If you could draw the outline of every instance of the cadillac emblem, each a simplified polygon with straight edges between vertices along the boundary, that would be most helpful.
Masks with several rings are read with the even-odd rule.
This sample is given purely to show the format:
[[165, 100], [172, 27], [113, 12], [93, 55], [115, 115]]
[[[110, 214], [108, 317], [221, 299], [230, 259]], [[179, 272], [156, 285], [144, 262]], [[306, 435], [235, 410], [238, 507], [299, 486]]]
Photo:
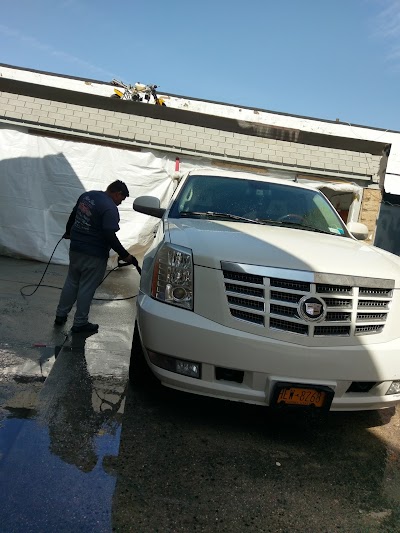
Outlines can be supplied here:
[[307, 321], [321, 321], [325, 318], [326, 314], [326, 306], [323, 300], [320, 300], [319, 298], [308, 296], [304, 296], [300, 301], [298, 305], [298, 313], [300, 318]]

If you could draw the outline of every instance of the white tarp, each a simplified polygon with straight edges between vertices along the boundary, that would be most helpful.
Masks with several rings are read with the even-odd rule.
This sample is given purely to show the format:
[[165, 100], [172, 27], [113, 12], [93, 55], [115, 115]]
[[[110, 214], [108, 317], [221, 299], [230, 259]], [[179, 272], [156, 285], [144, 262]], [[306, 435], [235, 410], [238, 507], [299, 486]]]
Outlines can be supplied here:
[[[132, 207], [134, 198], [141, 195], [156, 195], [161, 201], [161, 205], [166, 206], [176, 186], [175, 173], [175, 154], [168, 155], [149, 151], [141, 152], [31, 134], [22, 129], [0, 128], [0, 254], [47, 262], [64, 231], [70, 213], [81, 193], [87, 190], [105, 190], [108, 184], [119, 178], [126, 183], [131, 195], [119, 207], [121, 221], [118, 236], [124, 247], [139, 259], [152, 241], [155, 228], [160, 220], [135, 212]], [[322, 182], [309, 183], [317, 188], [329, 188], [337, 194], [356, 193], [360, 188], [354, 184], [338, 184]], [[54, 253], [52, 263], [68, 264], [69, 241], [62, 240]], [[180, 169], [182, 173], [197, 167], [210, 168], [209, 161], [186, 157]], [[115, 259], [109, 265], [115, 266]]]
[[[163, 206], [168, 201], [177, 183], [173, 179], [175, 171], [175, 155], [168, 156], [150, 152], [141, 152], [33, 135], [16, 129], [0, 128], [0, 254], [47, 262], [64, 231], [70, 213], [80, 194], [86, 190], [105, 190], [108, 184], [119, 178], [126, 183], [131, 195], [119, 207], [121, 221], [118, 236], [125, 248], [135, 255], [140, 256], [153, 239], [153, 230], [160, 220], [135, 212], [132, 207], [134, 198], [141, 195], [151, 195], [159, 197]], [[62, 240], [51, 261], [59, 264], [68, 264], [69, 241]], [[197, 166], [185, 158], [185, 171]]]
[[400, 195], [400, 175], [396, 174], [392, 174], [387, 172], [386, 173], [384, 181], [384, 189], [386, 193], [397, 195]]

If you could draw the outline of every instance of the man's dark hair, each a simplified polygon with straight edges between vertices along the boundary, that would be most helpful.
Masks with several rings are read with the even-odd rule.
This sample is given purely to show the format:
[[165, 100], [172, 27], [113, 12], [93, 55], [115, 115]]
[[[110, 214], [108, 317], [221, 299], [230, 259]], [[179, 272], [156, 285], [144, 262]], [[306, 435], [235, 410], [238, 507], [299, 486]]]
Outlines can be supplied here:
[[124, 197], [129, 197], [129, 191], [125, 183], [120, 180], [117, 180], [108, 185], [107, 190], [108, 192], [112, 193], [119, 192], [126, 196]]

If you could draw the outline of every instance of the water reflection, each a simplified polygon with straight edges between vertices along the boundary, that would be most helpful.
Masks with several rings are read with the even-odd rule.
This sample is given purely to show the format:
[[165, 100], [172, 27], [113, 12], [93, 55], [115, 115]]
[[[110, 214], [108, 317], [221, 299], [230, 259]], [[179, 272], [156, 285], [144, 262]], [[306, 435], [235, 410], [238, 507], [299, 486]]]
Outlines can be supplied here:
[[89, 373], [85, 352], [86, 341], [91, 335], [79, 333], [72, 334], [62, 353], [63, 361], [59, 361], [57, 367], [57, 376], [52, 375], [53, 380], [57, 379], [56, 395], [52, 389], [52, 401], [47, 410], [46, 416], [50, 439], [50, 451], [58, 456], [67, 463], [75, 465], [84, 472], [90, 472], [96, 465], [98, 461], [98, 455], [96, 449], [96, 438], [106, 434], [115, 436], [117, 430], [120, 424], [120, 416], [123, 410], [123, 403], [125, 399], [125, 387], [109, 381], [94, 377]]
[[90, 472], [96, 465], [98, 459], [95, 448], [95, 438], [102, 424], [94, 409], [92, 401], [93, 387], [93, 380], [87, 369], [87, 364], [84, 355], [84, 343], [81, 349], [76, 349], [69, 353], [68, 368], [68, 373], [64, 376], [62, 389], [59, 387], [57, 396], [52, 407], [52, 414], [48, 421], [48, 425], [50, 440], [50, 451], [58, 456], [67, 463], [75, 465], [85, 472]]
[[57, 357], [57, 361], [40, 394], [40, 400], [36, 409], [24, 409], [21, 403], [19, 408], [10, 408], [0, 430], [0, 530], [8, 533], [56, 531], [92, 531], [107, 533], [111, 531], [111, 505], [116, 479], [111, 469], [102, 467], [118, 455], [122, 414], [125, 395], [125, 384], [120, 381], [99, 378], [90, 374], [90, 358], [96, 354], [86, 354], [87, 335], [70, 338]]

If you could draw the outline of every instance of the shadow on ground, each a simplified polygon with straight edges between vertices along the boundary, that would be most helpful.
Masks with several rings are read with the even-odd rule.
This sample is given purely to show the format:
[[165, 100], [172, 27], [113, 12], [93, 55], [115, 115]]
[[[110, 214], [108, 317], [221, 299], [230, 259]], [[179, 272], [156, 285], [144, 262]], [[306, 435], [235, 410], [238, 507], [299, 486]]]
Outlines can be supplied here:
[[331, 413], [321, 420], [307, 414], [274, 412], [262, 407], [228, 402], [189, 395], [161, 387], [154, 390], [137, 388], [128, 390], [118, 459], [111, 460], [106, 467], [115, 473], [117, 481], [113, 502], [112, 522], [114, 531], [166, 532], [185, 531], [305, 531], [392, 532], [400, 529], [399, 500], [388, 491], [393, 465], [388, 464], [388, 445], [372, 430], [388, 427], [395, 409], [378, 412], [350, 413]]

